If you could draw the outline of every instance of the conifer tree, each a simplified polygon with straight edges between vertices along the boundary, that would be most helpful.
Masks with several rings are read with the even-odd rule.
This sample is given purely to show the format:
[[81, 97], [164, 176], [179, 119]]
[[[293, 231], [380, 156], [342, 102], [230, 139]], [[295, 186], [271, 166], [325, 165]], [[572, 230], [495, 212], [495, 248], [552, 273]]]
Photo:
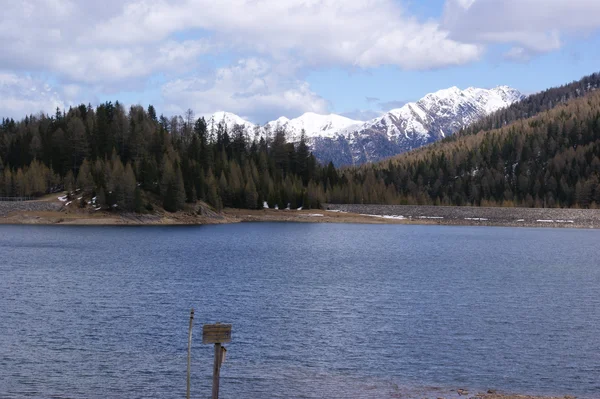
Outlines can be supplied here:
[[73, 172], [69, 170], [66, 175], [64, 179], [64, 186], [67, 193], [69, 196], [75, 190], [75, 186], [76, 186], [74, 177]]
[[252, 180], [248, 180], [246, 183], [244, 190], [245, 207], [249, 209], [255, 209], [257, 208], [258, 196], [254, 183]]
[[77, 186], [85, 193], [91, 193], [94, 189], [94, 180], [91, 169], [89, 161], [85, 158], [79, 169], [77, 177]]

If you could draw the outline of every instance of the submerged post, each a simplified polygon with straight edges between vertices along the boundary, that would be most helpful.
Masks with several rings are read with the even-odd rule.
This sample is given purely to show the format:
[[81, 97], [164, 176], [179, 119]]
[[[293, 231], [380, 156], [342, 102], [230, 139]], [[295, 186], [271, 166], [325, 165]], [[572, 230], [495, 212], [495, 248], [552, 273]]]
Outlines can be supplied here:
[[214, 346], [214, 355], [213, 376], [212, 399], [218, 399], [219, 393], [220, 365], [221, 367], [221, 344], [217, 342]]
[[191, 359], [192, 337], [192, 333], [194, 313], [194, 309], [192, 307], [190, 315], [189, 327], [188, 340], [188, 347], [187, 370], [187, 382], [186, 399], [190, 399], [191, 376]]
[[212, 399], [218, 399], [219, 391], [220, 368], [225, 357], [226, 350], [221, 344], [231, 342], [231, 334], [232, 324], [223, 324], [217, 323], [210, 325], [203, 325], [203, 344], [214, 344], [213, 382], [212, 393]]

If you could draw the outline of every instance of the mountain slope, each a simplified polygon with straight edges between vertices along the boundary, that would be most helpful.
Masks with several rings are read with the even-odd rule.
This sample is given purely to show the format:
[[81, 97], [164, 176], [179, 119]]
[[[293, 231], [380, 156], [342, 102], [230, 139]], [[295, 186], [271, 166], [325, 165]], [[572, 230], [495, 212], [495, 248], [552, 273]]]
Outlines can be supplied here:
[[216, 112], [206, 119], [207, 125], [210, 130], [213, 125], [216, 130], [216, 126], [220, 123], [226, 126], [228, 131], [232, 131], [235, 125], [240, 125], [244, 127], [250, 135], [254, 131], [255, 125], [239, 116], [235, 114], [229, 112], [219, 111], [221, 112]]
[[583, 97], [572, 99], [528, 119], [520, 119], [501, 128], [460, 136], [450, 141], [444, 141], [403, 154], [384, 162], [364, 166], [349, 171], [348, 179], [356, 184], [361, 181], [371, 180], [385, 182], [386, 187], [399, 195], [402, 203], [414, 204], [461, 205], [490, 205], [540, 207], [579, 207], [584, 208], [600, 206], [600, 91], [591, 91]]
[[298, 141], [300, 136], [303, 129], [308, 140], [318, 137], [325, 138], [333, 138], [342, 132], [350, 128], [357, 127], [365, 122], [355, 120], [334, 114], [324, 115], [308, 112], [297, 118], [291, 120], [283, 117], [271, 122], [266, 125], [273, 131], [278, 128], [285, 129], [289, 139], [292, 141]]
[[[339, 132], [348, 141], [351, 157], [334, 159], [337, 165], [359, 164], [377, 161], [383, 158], [411, 150], [446, 137], [499, 109], [506, 107], [524, 97], [516, 90], [503, 85], [490, 90], [475, 88], [469, 88], [462, 91], [455, 87], [429, 94], [417, 102], [407, 104], [400, 108], [392, 110], [380, 117], [367, 122], [353, 131]], [[320, 160], [322, 152], [328, 154], [326, 146], [332, 146], [332, 141], [316, 141], [313, 152]], [[344, 145], [343, 140], [337, 139], [338, 147]]]
[[[337, 166], [354, 165], [377, 161], [427, 144], [445, 138], [496, 111], [524, 98], [518, 91], [506, 86], [500, 86], [489, 90], [471, 87], [464, 90], [454, 87], [429, 94], [416, 102], [409, 103], [400, 108], [391, 110], [380, 117], [364, 122], [333, 114], [321, 115], [309, 112], [293, 119], [282, 117], [258, 128], [263, 137], [274, 132], [278, 129], [285, 129], [289, 141], [298, 142], [303, 131], [311, 149], [318, 160], [324, 163], [331, 161]], [[225, 112], [218, 112], [208, 118], [208, 126], [222, 122], [231, 130], [235, 124], [243, 125], [250, 133], [254, 132], [256, 126], [237, 115]]]
[[541, 112], [547, 111], [560, 104], [572, 99], [581, 97], [600, 88], [600, 73], [594, 73], [581, 79], [559, 87], [554, 87], [532, 95], [507, 107], [494, 112], [459, 132], [463, 135], [474, 134], [482, 130], [488, 130], [501, 127], [517, 120], [534, 116]]

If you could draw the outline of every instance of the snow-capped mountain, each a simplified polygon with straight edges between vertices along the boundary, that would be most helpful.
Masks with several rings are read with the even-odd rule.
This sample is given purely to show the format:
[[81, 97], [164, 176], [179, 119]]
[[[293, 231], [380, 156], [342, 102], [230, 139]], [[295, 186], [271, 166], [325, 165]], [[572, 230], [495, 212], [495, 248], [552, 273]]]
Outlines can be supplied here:
[[[374, 161], [419, 147], [438, 140], [450, 135], [489, 114], [524, 98], [520, 92], [507, 86], [500, 86], [489, 90], [471, 87], [461, 91], [455, 87], [428, 94], [419, 101], [408, 103], [400, 108], [391, 110], [380, 117], [367, 122], [354, 131], [342, 134], [348, 141], [352, 157], [338, 160], [337, 164], [358, 164]], [[330, 153], [326, 143], [322, 142], [313, 149], [318, 158], [321, 151]]]
[[[259, 134], [264, 135], [279, 128], [285, 129], [290, 141], [299, 141], [302, 129], [315, 156], [322, 162], [333, 161], [336, 166], [347, 165], [356, 165], [368, 162], [372, 162], [404, 152], [438, 140], [452, 134], [483, 117], [524, 98], [520, 92], [507, 86], [499, 86], [493, 89], [469, 88], [462, 90], [455, 87], [428, 94], [417, 102], [406, 103], [403, 107], [391, 110], [379, 117], [366, 122], [354, 120], [336, 114], [322, 115], [308, 112], [294, 120], [282, 117], [259, 128]], [[235, 124], [244, 125], [250, 134], [255, 131], [255, 125], [234, 114], [223, 112], [219, 112], [212, 115], [207, 121], [210, 129], [212, 121], [216, 124], [224, 122], [230, 131]]]
[[357, 128], [365, 122], [355, 120], [335, 114], [323, 115], [308, 112], [297, 118], [291, 119], [281, 117], [276, 120], [265, 124], [273, 131], [279, 128], [285, 129], [290, 140], [295, 141], [299, 141], [303, 129], [308, 140], [316, 137], [333, 138], [352, 127]]
[[214, 129], [220, 122], [226, 126], [228, 131], [232, 131], [235, 125], [239, 125], [244, 126], [248, 133], [252, 134], [256, 125], [237, 115], [229, 112], [219, 111], [206, 118], [207, 125], [209, 130], [214, 124]]

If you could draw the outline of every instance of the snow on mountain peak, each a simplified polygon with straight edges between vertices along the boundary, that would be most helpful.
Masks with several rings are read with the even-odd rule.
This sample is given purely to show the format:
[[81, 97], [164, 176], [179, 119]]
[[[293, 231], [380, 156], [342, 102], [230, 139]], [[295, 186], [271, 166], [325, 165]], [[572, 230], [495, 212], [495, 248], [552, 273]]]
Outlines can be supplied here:
[[231, 131], [235, 125], [241, 125], [245, 127], [249, 130], [254, 128], [254, 124], [239, 116], [235, 114], [229, 112], [223, 111], [219, 111], [214, 113], [206, 119], [209, 130], [212, 124], [217, 125], [220, 123], [224, 123], [228, 131]]
[[[450, 135], [489, 114], [524, 98], [519, 91], [508, 86], [500, 86], [490, 89], [470, 87], [463, 90], [455, 86], [426, 95], [418, 101], [408, 103], [401, 107], [392, 110], [379, 117], [366, 122], [355, 120], [336, 114], [323, 115], [312, 112], [307, 112], [297, 118], [291, 119], [283, 116], [262, 126], [257, 132], [263, 136], [279, 128], [285, 130], [288, 140], [295, 142], [299, 141], [303, 130], [313, 152], [318, 159], [325, 162], [333, 160], [336, 165], [358, 164], [377, 160], [422, 146]], [[250, 133], [256, 126], [242, 117], [226, 112], [216, 112], [207, 121], [209, 125], [224, 122], [230, 131], [236, 123], [245, 126]]]
[[362, 124], [362, 121], [353, 120], [349, 118], [334, 114], [324, 115], [311, 112], [307, 112], [295, 119], [280, 118], [267, 124], [272, 129], [279, 127], [285, 129], [291, 140], [299, 140], [303, 129], [307, 138], [318, 137], [323, 137], [332, 138], [342, 131], [352, 126]]

